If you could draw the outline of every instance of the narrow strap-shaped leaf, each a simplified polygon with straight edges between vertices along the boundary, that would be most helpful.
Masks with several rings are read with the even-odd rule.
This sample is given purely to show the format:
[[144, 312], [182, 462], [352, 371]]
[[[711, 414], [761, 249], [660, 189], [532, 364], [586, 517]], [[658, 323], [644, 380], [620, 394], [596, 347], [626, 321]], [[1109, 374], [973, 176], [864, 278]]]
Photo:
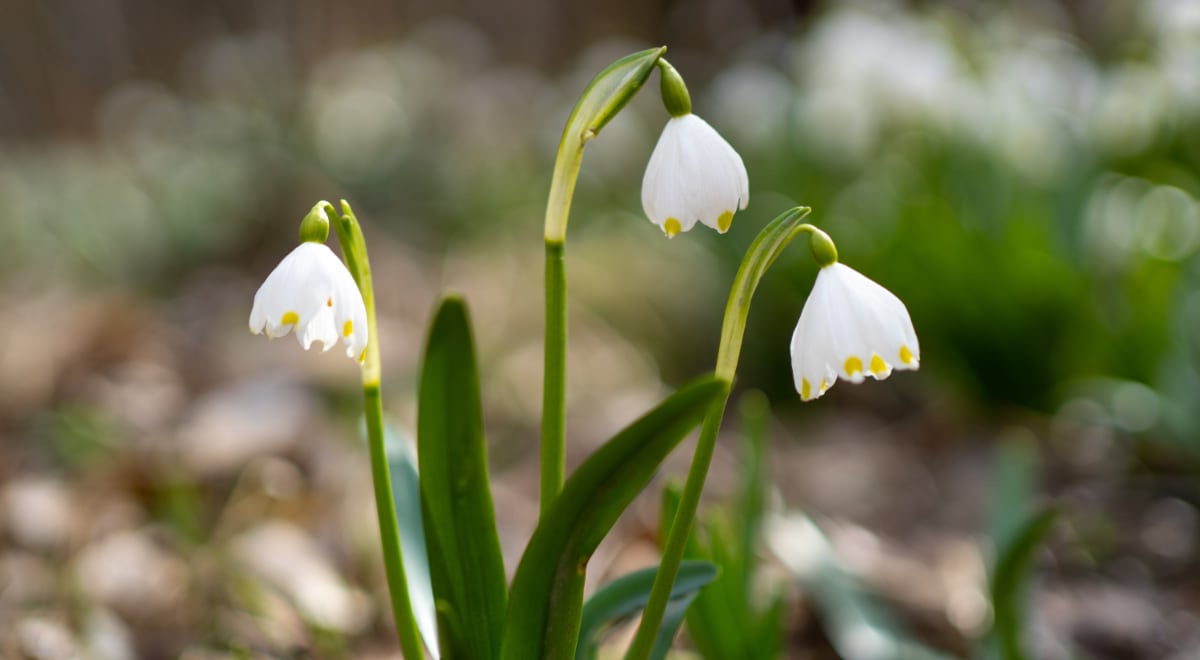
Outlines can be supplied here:
[[[697, 589], [677, 598], [673, 598], [669, 601], [660, 624], [650, 656], [650, 660], [664, 660], [691, 604], [701, 592]], [[682, 576], [677, 574], [677, 581]]]
[[403, 551], [403, 563], [407, 579], [408, 593], [417, 627], [433, 659], [439, 658], [435, 603], [433, 595], [420, 501], [419, 481], [416, 460], [408, 444], [391, 425], [385, 425], [385, 444], [388, 466], [391, 476], [397, 521], [400, 531], [400, 540]]
[[[657, 568], [651, 567], [621, 577], [604, 586], [590, 597], [584, 605], [582, 612], [576, 660], [590, 660], [596, 657], [596, 649], [600, 636], [608, 629], [641, 611], [648, 599]], [[671, 591], [672, 601], [685, 600], [690, 603], [695, 594], [718, 575], [719, 569], [715, 564], [705, 561], [685, 561], [681, 566], [679, 575]], [[668, 648], [680, 621], [676, 621], [676, 626], [667, 632], [665, 625], [659, 637], [665, 636]]]
[[729, 383], [709, 376], [684, 387], [617, 435], [588, 458], [566, 483], [561, 494], [540, 521], [523, 556], [513, 582], [502, 656], [505, 660], [556, 659], [573, 657], [579, 630], [585, 572], [590, 555], [634, 497], [646, 486], [660, 464], [713, 405], [727, 394]]
[[[458, 624], [440, 633], [452, 641], [453, 650], [472, 660], [491, 660], [499, 655], [507, 597], [504, 569], [489, 485], [477, 365], [467, 310], [461, 298], [449, 297], [443, 300], [430, 329], [421, 370], [418, 407], [418, 440], [421, 498], [434, 592], [442, 620]], [[452, 654], [443, 647], [444, 655]]]
[[997, 637], [1001, 657], [1005, 660], [1022, 660], [1026, 657], [1021, 647], [1021, 629], [1020, 592], [1039, 544], [1053, 525], [1058, 513], [1056, 509], [1047, 509], [1031, 517], [1016, 531], [1011, 541], [999, 556], [991, 583], [994, 614], [993, 632]]

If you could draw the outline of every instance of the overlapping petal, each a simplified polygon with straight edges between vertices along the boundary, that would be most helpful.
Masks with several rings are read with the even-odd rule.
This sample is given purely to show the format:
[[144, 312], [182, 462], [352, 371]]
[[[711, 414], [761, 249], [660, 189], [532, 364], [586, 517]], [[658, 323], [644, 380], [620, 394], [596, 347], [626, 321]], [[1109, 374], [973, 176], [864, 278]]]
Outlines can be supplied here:
[[728, 230], [735, 212], [746, 207], [749, 195], [748, 175], [741, 157], [707, 122], [693, 114], [685, 114], [668, 121], [650, 158], [643, 178], [642, 199], [645, 214], [669, 236], [690, 230], [698, 221], [722, 233]]
[[858, 272], [840, 263], [834, 263], [821, 269], [795, 329], [791, 343], [792, 366], [795, 385], [803, 400], [807, 401], [822, 396], [840, 377], [859, 384], [868, 376], [880, 380], [888, 377], [893, 370], [918, 369], [920, 356], [919, 344], [907, 308], [894, 294]]
[[339, 258], [324, 243], [304, 242], [287, 255], [271, 273], [256, 293], [249, 320], [249, 328], [255, 335], [265, 331], [270, 338], [283, 336], [295, 329], [298, 342], [307, 351], [314, 342], [320, 342], [326, 351], [342, 340], [350, 357], [361, 358], [367, 345], [368, 333], [365, 306], [360, 292], [351, 275]]

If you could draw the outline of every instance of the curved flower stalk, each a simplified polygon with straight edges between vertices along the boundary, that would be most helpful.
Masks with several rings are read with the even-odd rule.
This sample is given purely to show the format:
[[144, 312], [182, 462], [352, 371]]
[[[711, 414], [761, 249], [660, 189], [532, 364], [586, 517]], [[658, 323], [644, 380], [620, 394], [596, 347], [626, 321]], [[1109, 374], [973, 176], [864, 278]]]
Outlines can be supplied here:
[[325, 244], [314, 241], [304, 241], [288, 254], [270, 274], [256, 293], [249, 320], [249, 328], [254, 335], [264, 332], [271, 338], [285, 336], [295, 328], [297, 339], [306, 351], [316, 341], [322, 342], [323, 350], [328, 351], [342, 338], [348, 356], [362, 360], [368, 340], [366, 312], [362, 296], [351, 275], [342, 262]]
[[[680, 565], [713, 455], [727, 400], [727, 396], [710, 408], [704, 419], [688, 473], [663, 551], [661, 561], [640, 623], [626, 656], [626, 660], [645, 660], [650, 657]], [[812, 210], [806, 207], [798, 207], [786, 211], [770, 222], [759, 234], [749, 248], [739, 267], [732, 284], [725, 312], [714, 375], [732, 384], [736, 373], [744, 332], [753, 295], [766, 271], [792, 239], [802, 233], [825, 236], [819, 229], [802, 221]]]
[[[811, 211], [803, 206], [784, 212], [765, 227], [749, 248], [734, 279], [726, 308], [715, 370], [717, 376], [731, 383], [735, 376], [750, 305], [760, 279], [790, 241], [801, 233], [809, 233], [811, 254], [823, 270], [806, 305], [791, 346], [795, 369], [806, 369], [797, 376], [798, 389], [809, 377], [811, 365], [821, 365], [816, 377], [825, 377], [824, 385], [818, 384], [816, 396], [834, 382], [837, 373], [854, 382], [862, 382], [865, 368], [876, 378], [884, 378], [894, 368], [917, 368], [919, 348], [905, 307], [890, 292], [847, 267], [838, 264], [836, 247], [825, 231], [801, 221]], [[649, 658], [681, 561], [709, 468], [727, 399], [712, 407], [705, 418], [684, 488], [663, 550], [662, 559], [639, 626], [625, 660], [644, 660]], [[800, 390], [804, 400], [814, 398], [811, 380], [808, 391]], [[898, 362], [894, 367], [883, 355], [895, 355]], [[837, 368], [826, 366], [838, 358]]]
[[546, 211], [544, 229], [545, 253], [545, 327], [540, 482], [540, 507], [542, 514], [547, 511], [562, 488], [565, 472], [565, 398], [566, 376], [566, 295], [565, 236], [575, 185], [582, 162], [584, 148], [642, 87], [667, 48], [659, 47], [634, 53], [614, 62], [598, 74], [585, 89], [568, 119], [558, 147]]
[[835, 262], [821, 268], [811, 293], [803, 308], [791, 341], [791, 355], [795, 387], [805, 402], [822, 396], [840, 378], [859, 384], [868, 376], [880, 380], [887, 378], [893, 369], [914, 370], [919, 366], [920, 348], [910, 316], [904, 304], [891, 292], [848, 266]]
[[740, 156], [719, 133], [701, 118], [691, 113], [691, 105], [686, 86], [676, 70], [662, 58], [659, 63], [663, 99], [671, 116], [663, 130], [647, 165], [642, 184], [642, 203], [645, 214], [670, 237], [689, 230], [699, 221], [723, 234], [730, 228], [735, 212], [747, 207], [749, 195], [748, 173]]

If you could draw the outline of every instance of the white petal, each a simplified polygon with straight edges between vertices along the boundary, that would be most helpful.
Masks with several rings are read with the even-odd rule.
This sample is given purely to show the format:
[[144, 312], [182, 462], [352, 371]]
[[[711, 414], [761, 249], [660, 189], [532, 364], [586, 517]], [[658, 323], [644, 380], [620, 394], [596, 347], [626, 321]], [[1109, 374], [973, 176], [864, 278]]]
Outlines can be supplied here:
[[[916, 369], [919, 364], [919, 344], [907, 309], [899, 298], [882, 286], [850, 268], [837, 263], [836, 273], [843, 286], [854, 300], [862, 301], [859, 314], [864, 318], [865, 327], [872, 330], [871, 347], [888, 366], [897, 369]], [[902, 361], [901, 354], [906, 348], [911, 358], [908, 362]]]
[[256, 293], [250, 317], [250, 330], [256, 334], [264, 330], [271, 337], [280, 337], [296, 328], [297, 339], [306, 350], [318, 340], [326, 351], [336, 344], [341, 333], [339, 319], [361, 318], [361, 335], [364, 347], [366, 334], [365, 309], [361, 296], [349, 272], [338, 257], [326, 245], [305, 241], [287, 255], [267, 278]]
[[357, 358], [362, 355], [368, 341], [368, 327], [365, 306], [359, 290], [352, 277], [347, 273], [347, 277], [339, 279], [337, 291], [335, 295], [336, 323], [337, 330], [346, 348], [347, 357]]
[[741, 156], [702, 118], [689, 114], [670, 119], [664, 129], [648, 163], [643, 180], [642, 197], [644, 211], [649, 218], [667, 231], [668, 221], [678, 222], [678, 231], [686, 231], [699, 222], [724, 232], [735, 211], [745, 207], [748, 201], [748, 177]]
[[326, 306], [321, 308], [306, 325], [302, 326], [302, 331], [297, 330], [297, 338], [303, 348], [308, 351], [314, 341], [320, 341], [322, 345], [322, 350], [327, 351], [337, 343], [337, 332], [334, 321], [334, 313], [331, 307]]
[[802, 312], [792, 339], [791, 348], [793, 374], [797, 390], [805, 401], [818, 397], [840, 377], [858, 383], [868, 376], [877, 379], [887, 378], [894, 369], [916, 369], [919, 362], [919, 347], [909, 314], [901, 301], [883, 287], [849, 267], [836, 263], [821, 269]]

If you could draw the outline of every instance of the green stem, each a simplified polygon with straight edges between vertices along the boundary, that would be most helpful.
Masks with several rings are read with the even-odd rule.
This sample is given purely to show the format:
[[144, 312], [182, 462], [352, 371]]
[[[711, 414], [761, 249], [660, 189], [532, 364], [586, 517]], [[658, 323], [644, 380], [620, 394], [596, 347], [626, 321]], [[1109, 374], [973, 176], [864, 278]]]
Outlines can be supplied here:
[[[704, 485], [728, 399], [726, 394], [706, 415], [676, 513], [671, 525], [661, 562], [640, 624], [626, 656], [626, 660], [646, 660], [652, 651], [679, 568]], [[806, 232], [829, 239], [822, 231], [812, 225], [799, 223], [811, 210], [806, 207], [797, 207], [782, 214], [768, 224], [751, 245], [734, 279], [724, 317], [715, 371], [717, 377], [732, 383], [735, 375], [751, 301], [759, 281], [786, 245], [799, 233]]]
[[385, 449], [379, 384], [364, 383], [365, 409], [373, 482], [385, 567], [395, 622], [404, 658], [424, 659], [419, 633], [408, 595], [407, 579], [403, 564], [403, 556]]
[[565, 398], [567, 317], [566, 310], [566, 283], [564, 249], [563, 243], [547, 241], [545, 263], [546, 306], [544, 356], [544, 388], [541, 454], [540, 511], [544, 515], [561, 490], [565, 471]]
[[379, 338], [371, 274], [364, 237], [358, 222], [347, 201], [341, 200], [343, 213], [339, 214], [326, 201], [321, 204], [331, 218], [342, 245], [343, 255], [362, 295], [367, 315], [368, 343], [361, 362], [364, 393], [364, 409], [375, 498], [386, 574], [395, 622], [403, 656], [411, 660], [422, 660], [425, 656], [409, 598], [397, 517], [386, 455], [380, 387], [381, 373]]

